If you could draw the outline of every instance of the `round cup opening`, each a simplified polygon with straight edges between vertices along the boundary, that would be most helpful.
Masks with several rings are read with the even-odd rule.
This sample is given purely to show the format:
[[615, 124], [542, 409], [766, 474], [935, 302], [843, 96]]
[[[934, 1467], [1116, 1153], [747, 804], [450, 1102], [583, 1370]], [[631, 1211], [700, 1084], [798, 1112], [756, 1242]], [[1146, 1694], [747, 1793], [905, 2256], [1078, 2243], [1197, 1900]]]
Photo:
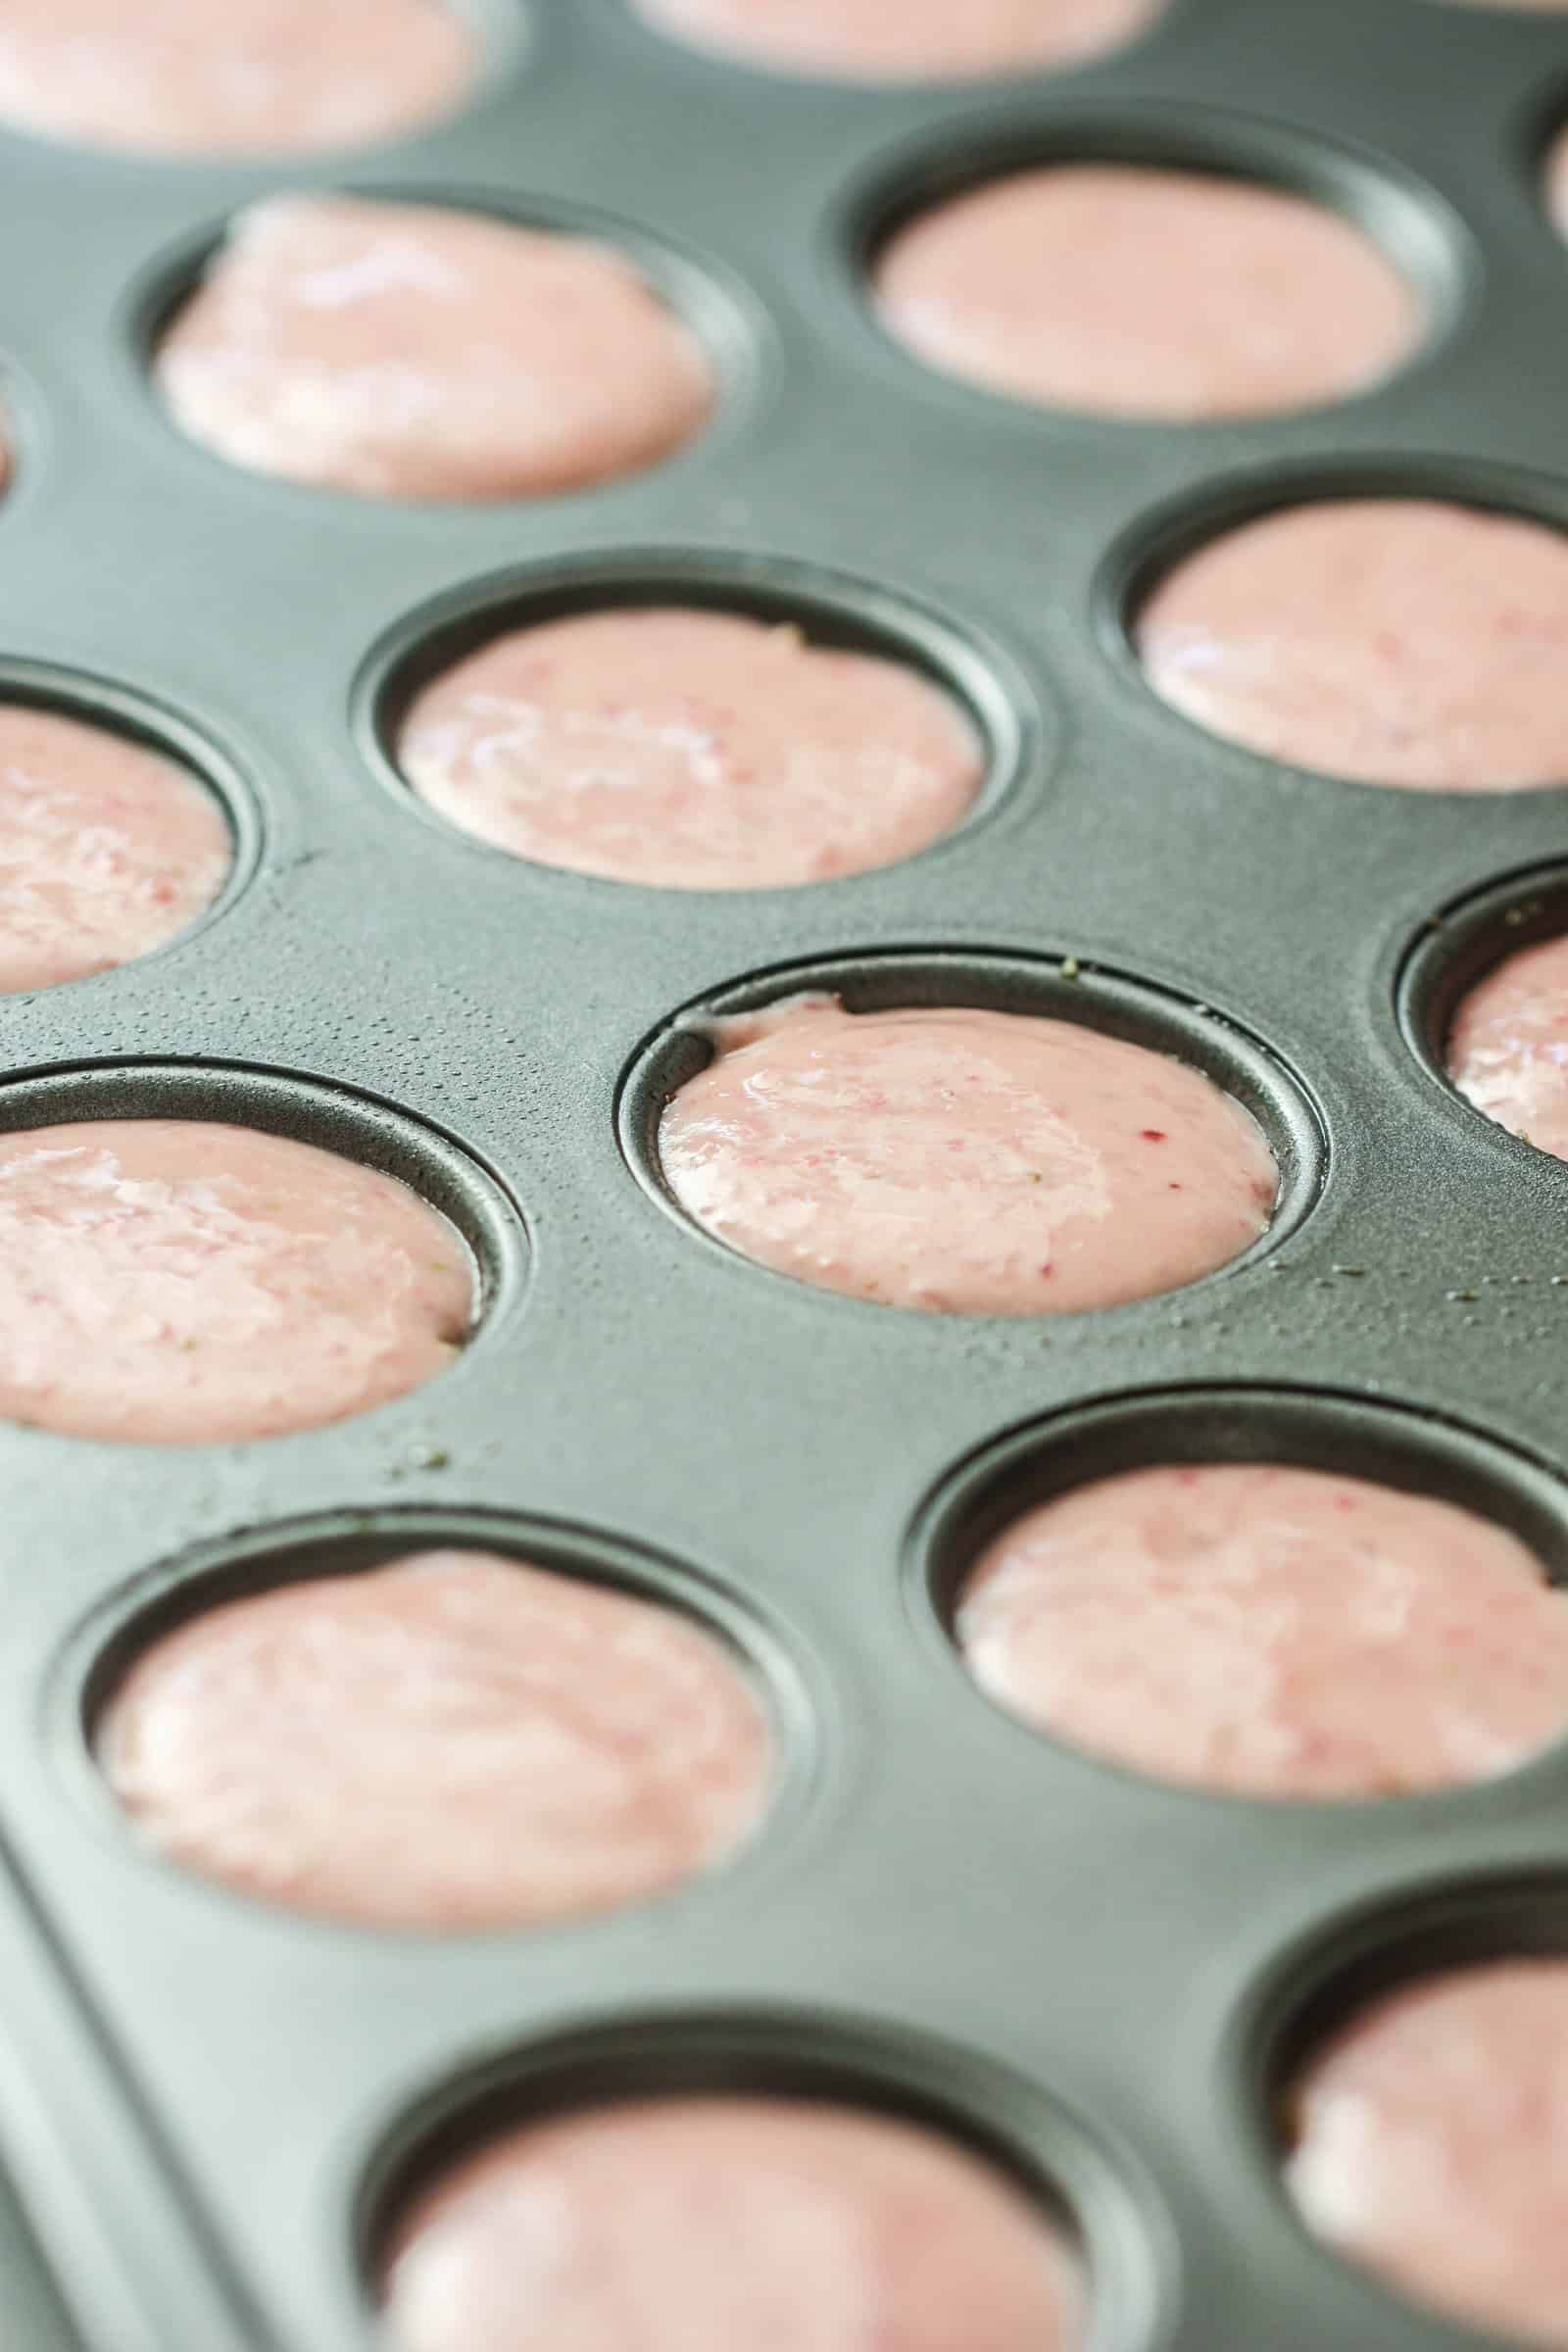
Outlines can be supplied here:
[[231, 908], [253, 879], [265, 842], [265, 827], [253, 784], [235, 760], [201, 729], [178, 712], [124, 685], [41, 662], [0, 657], [0, 710], [9, 706], [36, 710], [123, 740], [172, 762], [216, 802], [228, 835], [229, 858], [226, 875], [212, 901], [179, 929], [148, 951], [86, 977], [100, 979], [180, 950]]
[[[53, 1705], [63, 1765], [96, 1824], [122, 1847], [138, 1842], [99, 1762], [99, 1736], [110, 1708], [136, 1664], [163, 1642], [228, 1603], [265, 1596], [292, 1586], [367, 1575], [423, 1551], [452, 1549], [495, 1556], [665, 1611], [707, 1638], [754, 1698], [768, 1739], [768, 1775], [756, 1817], [704, 1869], [612, 1907], [493, 1928], [403, 1929], [407, 1935], [539, 1934], [675, 1899], [720, 1885], [776, 1851], [781, 1835], [800, 1810], [813, 1778], [821, 1714], [787, 1643], [755, 1606], [701, 1571], [591, 1528], [493, 1511], [420, 1506], [335, 1513], [269, 1528], [248, 1539], [217, 1543], [151, 1570], [93, 1612], [69, 1640], [55, 1678]], [[162, 1856], [149, 1844], [140, 1848], [150, 1863], [227, 1901], [265, 1910], [289, 1909]], [[310, 1913], [339, 1932], [385, 1936], [393, 1930], [349, 1916]]]
[[1158, 2222], [1076, 2120], [1021, 2079], [963, 2050], [880, 2026], [812, 2013], [658, 2014], [588, 2027], [521, 2053], [510, 2053], [418, 2098], [386, 2129], [351, 2199], [349, 2286], [363, 2310], [374, 2310], [400, 2227], [416, 2201], [443, 2174], [513, 2130], [638, 2100], [733, 2095], [819, 2103], [919, 2125], [1019, 2187], [1082, 2261], [1098, 2342], [1141, 2342], [1165, 2296], [1167, 2260]]
[[951, 1656], [956, 1606], [967, 1574], [990, 1544], [1022, 1514], [1079, 1489], [1137, 1469], [1227, 1463], [1266, 1464], [1336, 1472], [1468, 1509], [1515, 1535], [1537, 1555], [1553, 1584], [1568, 1585], [1568, 1496], [1551, 1471], [1478, 1431], [1403, 1407], [1316, 1391], [1239, 1387], [1160, 1391], [1109, 1398], [1060, 1413], [1006, 1434], [950, 1471], [918, 1509], [906, 1555], [916, 1619], [935, 1629]]
[[[753, 421], [774, 370], [771, 321], [751, 289], [723, 265], [639, 223], [566, 200], [464, 184], [312, 182], [303, 168], [300, 187], [262, 194], [259, 205], [291, 193], [426, 208], [608, 248], [629, 263], [658, 302], [696, 336], [711, 375], [713, 398], [709, 416], [687, 439], [648, 466], [575, 485], [480, 502], [480, 514], [492, 506], [534, 508], [564, 499], [601, 496], [687, 463], [735, 437]], [[155, 364], [162, 342], [224, 248], [233, 223], [249, 208], [241, 207], [180, 239], [147, 264], [126, 290], [121, 308], [117, 343], [120, 366], [128, 370], [137, 397], [174, 446], [230, 481], [251, 482], [272, 499], [279, 494], [343, 501], [352, 506], [472, 516], [476, 508], [466, 501], [438, 498], [377, 498], [240, 466], [179, 427], [159, 387]]]
[[855, 181], [837, 208], [830, 240], [841, 287], [876, 345], [909, 376], [953, 399], [978, 400], [1035, 425], [1054, 417], [1117, 430], [1235, 430], [1235, 416], [1192, 419], [1120, 415], [1081, 404], [1036, 401], [932, 367], [883, 320], [874, 293], [876, 268], [895, 236], [940, 206], [1035, 170], [1089, 165], [1176, 172], [1304, 199], [1354, 227], [1406, 284], [1420, 309], [1420, 329], [1391, 371], [1362, 387], [1250, 416], [1258, 424], [1373, 398], [1426, 364], [1453, 334], [1473, 304], [1481, 267], [1469, 229], [1436, 190], [1384, 159], [1278, 124], [1197, 111], [1174, 123], [1168, 114], [1133, 109], [1087, 112], [1046, 126], [981, 122], [906, 148]]
[[150, 1060], [70, 1065], [38, 1075], [13, 1077], [0, 1084], [0, 1135], [44, 1126], [100, 1120], [183, 1119], [247, 1127], [320, 1149], [398, 1180], [457, 1228], [476, 1269], [475, 1311], [468, 1347], [518, 1286], [526, 1260], [526, 1232], [520, 1213], [499, 1178], [438, 1129], [362, 1090], [239, 1062]]
[[[644, 1042], [619, 1084], [616, 1113], [622, 1155], [644, 1190], [693, 1237], [733, 1264], [738, 1253], [706, 1232], [678, 1200], [662, 1168], [658, 1133], [666, 1103], [713, 1058], [713, 1023], [807, 992], [835, 995], [849, 1012], [961, 1006], [1055, 1018], [1171, 1057], [1205, 1075], [1257, 1121], [1279, 1167], [1279, 1189], [1271, 1223], [1250, 1249], [1183, 1289], [1228, 1277], [1277, 1249], [1308, 1213], [1328, 1177], [1328, 1140], [1322, 1117], [1297, 1074], [1245, 1027], [1169, 990], [1068, 956], [1057, 961], [998, 951], [918, 949], [873, 952], [782, 966], [719, 987], [681, 1009]], [[801, 1288], [793, 1277], [742, 1259], [759, 1278]], [[823, 1291], [826, 1301], [858, 1307], [876, 1304]]]
[[[1001, 646], [926, 604], [851, 576], [783, 557], [741, 558], [703, 550], [635, 551], [515, 570], [453, 591], [397, 624], [369, 654], [353, 693], [353, 725], [362, 755], [401, 807], [486, 857], [534, 865], [463, 830], [423, 803], [402, 771], [397, 751], [404, 722], [417, 696], [452, 666], [512, 631], [593, 614], [635, 609], [681, 608], [798, 627], [811, 647], [880, 657], [937, 688], [977, 732], [985, 766], [979, 793], [959, 821], [911, 855], [924, 858], [967, 834], [1048, 760], [1054, 730], [1022, 669]], [[554, 864], [537, 869], [569, 881], [602, 880]], [[891, 869], [875, 866], [837, 879], [855, 882]], [[828, 883], [790, 883], [790, 889], [830, 887]], [[655, 887], [615, 880], [612, 888]]]
[[1459, 900], [1434, 919], [1406, 950], [1396, 984], [1396, 1006], [1401, 1032], [1420, 1065], [1473, 1119], [1504, 1140], [1512, 1150], [1536, 1152], [1536, 1147], [1466, 1101], [1448, 1073], [1447, 1049], [1455, 1018], [1466, 997], [1514, 955], [1568, 934], [1568, 867], [1548, 866], [1531, 869]]

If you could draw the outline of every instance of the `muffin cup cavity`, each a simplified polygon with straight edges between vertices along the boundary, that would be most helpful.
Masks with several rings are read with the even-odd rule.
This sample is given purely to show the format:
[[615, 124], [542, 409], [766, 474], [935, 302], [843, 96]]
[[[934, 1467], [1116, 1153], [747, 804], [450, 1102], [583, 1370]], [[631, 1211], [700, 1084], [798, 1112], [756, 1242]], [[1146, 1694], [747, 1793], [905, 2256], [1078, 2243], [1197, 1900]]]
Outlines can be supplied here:
[[[985, 773], [975, 801], [960, 821], [915, 854], [920, 859], [939, 853], [983, 822], [1016, 792], [1048, 774], [1057, 736], [1054, 715], [1041, 701], [1021, 663], [996, 639], [903, 592], [780, 555], [747, 556], [677, 548], [624, 551], [519, 568], [450, 591], [398, 623], [369, 653], [353, 690], [352, 723], [361, 756], [401, 807], [472, 851], [568, 885], [601, 879], [513, 857], [468, 835], [427, 807], [403, 774], [396, 752], [402, 723], [419, 693], [453, 665], [512, 631], [596, 613], [635, 609], [685, 608], [798, 628], [812, 647], [879, 657], [940, 688], [973, 727], [981, 745]], [[863, 881], [888, 867], [837, 878], [837, 883]], [[618, 891], [652, 886], [617, 880], [605, 885]], [[834, 887], [825, 882], [777, 886], [793, 890]]]
[[[1199, 1282], [1222, 1280], [1273, 1251], [1309, 1212], [1327, 1178], [1327, 1130], [1309, 1094], [1292, 1069], [1247, 1029], [1163, 988], [1068, 956], [1054, 961], [997, 951], [914, 949], [845, 956], [781, 967], [719, 987], [684, 1007], [647, 1040], [621, 1079], [616, 1115], [622, 1154], [643, 1189], [706, 1247], [733, 1263], [737, 1253], [703, 1231], [678, 1201], [660, 1168], [659, 1126], [665, 1104], [713, 1057], [713, 1023], [805, 994], [836, 995], [849, 1012], [962, 1006], [1062, 1020], [1174, 1058], [1204, 1074], [1258, 1121], [1280, 1169], [1279, 1191], [1271, 1225], [1251, 1248]], [[745, 1260], [752, 1272], [772, 1282], [792, 1279]]]

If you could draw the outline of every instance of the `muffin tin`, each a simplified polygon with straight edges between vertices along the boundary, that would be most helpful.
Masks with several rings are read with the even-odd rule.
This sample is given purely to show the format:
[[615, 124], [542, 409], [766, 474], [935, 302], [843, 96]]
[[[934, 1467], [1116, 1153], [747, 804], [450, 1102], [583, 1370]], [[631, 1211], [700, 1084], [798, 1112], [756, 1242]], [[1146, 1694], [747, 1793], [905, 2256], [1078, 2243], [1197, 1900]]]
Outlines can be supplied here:
[[[235, 879], [204, 922], [141, 963], [0, 1006], [0, 1125], [179, 1108], [328, 1141], [411, 1178], [463, 1225], [485, 1275], [479, 1335], [440, 1382], [359, 1422], [265, 1444], [158, 1451], [0, 1429], [7, 1524], [0, 1679], [0, 2145], [27, 2224], [0, 2190], [0, 2334], [55, 2352], [364, 2352], [377, 2332], [368, 2282], [391, 2199], [443, 2150], [531, 2104], [683, 2082], [810, 2085], [940, 2118], [1069, 2203], [1097, 2283], [1094, 2352], [1453, 2352], [1487, 2339], [1402, 2305], [1307, 2239], [1279, 2190], [1269, 2116], [1281, 2065], [1355, 1990], [1445, 1955], [1568, 1941], [1568, 1745], [1499, 1782], [1413, 1801], [1280, 1808], [1148, 1785], [1027, 1733], [967, 1684], [943, 1631], [951, 1582], [999, 1516], [1070, 1479], [1173, 1454], [1321, 1461], [1480, 1502], [1567, 1571], [1568, 1171], [1479, 1117], [1445, 1085], [1437, 1050], [1455, 985], [1568, 908], [1568, 792], [1447, 797], [1372, 790], [1276, 766], [1198, 733], [1144, 687], [1124, 622], [1150, 567], [1228, 517], [1324, 491], [1417, 487], [1567, 522], [1568, 256], [1538, 202], [1542, 146], [1568, 105], [1568, 20], [1424, 0], [1179, 0], [1136, 47], [1067, 75], [881, 91], [769, 77], [679, 48], [610, 0], [493, 1], [491, 71], [463, 115], [418, 139], [311, 165], [140, 163], [8, 137], [0, 323], [19, 471], [0, 513], [0, 686], [164, 743], [208, 775], [236, 823]], [[658, 1904], [527, 1934], [395, 1937], [269, 1911], [163, 1867], [128, 1838], [92, 1772], [90, 1715], [127, 1643], [223, 1589], [466, 1536], [672, 1596], [736, 1642], [772, 1697], [784, 1760], [770, 1817], [730, 1867]], [[701, 1018], [810, 981], [849, 1000], [1039, 1004], [1167, 1044], [1234, 1084], [1268, 1126], [1286, 1168], [1286, 1205], [1267, 1246], [1189, 1291], [1094, 1315], [1027, 1323], [903, 1314], [788, 1284], [697, 1236], [662, 1193], [649, 1144], [661, 1093], [702, 1054]], [[715, 345], [725, 396], [713, 429], [659, 470], [595, 492], [489, 509], [379, 507], [234, 472], [177, 437], [147, 383], [147, 339], [227, 214], [270, 189], [315, 183], [421, 196], [620, 236]], [[516, 862], [440, 825], [398, 781], [385, 739], [413, 684], [508, 619], [648, 596], [731, 604], [910, 658], [954, 687], [983, 725], [994, 774], [972, 820], [906, 865], [811, 888], [740, 895], [653, 892]], [[862, 294], [867, 245], [928, 194], [1018, 161], [1111, 153], [1231, 168], [1306, 188], [1361, 217], [1429, 292], [1428, 347], [1387, 387], [1336, 409], [1223, 427], [1115, 424], [1034, 411], [928, 374], [880, 333]]]

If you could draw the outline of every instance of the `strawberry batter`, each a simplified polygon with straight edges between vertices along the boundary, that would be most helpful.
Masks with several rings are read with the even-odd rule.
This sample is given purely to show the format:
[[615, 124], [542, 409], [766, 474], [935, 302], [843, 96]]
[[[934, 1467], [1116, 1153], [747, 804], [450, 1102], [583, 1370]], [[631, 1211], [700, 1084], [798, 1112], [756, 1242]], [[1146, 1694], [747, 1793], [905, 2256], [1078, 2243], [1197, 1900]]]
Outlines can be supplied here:
[[172, 1860], [239, 1890], [298, 1909], [390, 1928], [461, 1930], [538, 1922], [628, 1903], [667, 1889], [712, 1863], [758, 1817], [770, 1770], [770, 1743], [760, 1707], [728, 1654], [680, 1613], [609, 1588], [497, 1555], [447, 1549], [418, 1553], [368, 1573], [295, 1583], [211, 1609], [160, 1641], [138, 1660], [115, 1696], [100, 1732], [99, 1756], [113, 1790], [149, 1842]]
[[270, 1437], [328, 1423], [403, 1396], [447, 1367], [469, 1333], [475, 1304], [472, 1261], [454, 1228], [399, 1181], [329, 1152], [242, 1126], [169, 1119], [108, 1119], [0, 1134], [0, 1417], [76, 1437], [168, 1444]]
[[1078, 2352], [1088, 2339], [1081, 2277], [1063, 2232], [998, 2170], [927, 2129], [890, 2116], [800, 2099], [699, 2095], [628, 2102], [525, 2126], [456, 2168], [416, 2204], [401, 2231], [385, 2287], [390, 2335], [401, 2352]]
[[1482, 1112], [1543, 1150], [1568, 1159], [1568, 936], [1519, 951], [1487, 975], [1461, 1002], [1447, 1044], [1447, 1066], [1455, 1086]]
[[715, 396], [710, 369], [696, 337], [618, 252], [586, 238], [523, 227], [483, 214], [336, 195], [270, 197], [238, 216], [200, 286], [177, 314], [156, 354], [156, 377], [177, 424], [189, 435], [237, 466], [335, 490], [390, 499], [486, 502], [566, 491], [645, 468], [684, 444], [706, 423]]
[[945, 0], [632, 0], [644, 17], [663, 31], [763, 70], [856, 80], [956, 79], [1071, 68], [1137, 38], [1162, 12], [1166, 0], [970, 0], [963, 7]]
[[722, 1023], [714, 1059], [677, 1093], [662, 1114], [659, 1152], [666, 1182], [695, 1220], [739, 1252], [803, 1281], [875, 1302], [938, 1311], [1022, 1316], [1105, 1306], [1188, 1284], [1241, 1254], [1266, 1231], [1278, 1193], [1279, 1169], [1253, 1119], [1205, 1076], [1172, 1058], [1067, 1022], [965, 1007], [848, 1013], [836, 999], [815, 996]]
[[6, 0], [0, 16], [0, 120], [26, 130], [82, 144], [154, 154], [303, 152], [376, 141], [415, 129], [452, 112], [477, 76], [479, 46], [466, 15], [427, 0]]
[[438, 677], [414, 703], [398, 746], [398, 760], [419, 796], [464, 829], [517, 856], [612, 878], [671, 888], [748, 889], [825, 880], [906, 858], [962, 818], [983, 781], [983, 747], [956, 705], [915, 671], [881, 658], [809, 646], [798, 629], [707, 611], [611, 610], [516, 631], [497, 639]]
[[1524, 1958], [1466, 1968], [1395, 1992], [1352, 2021], [1307, 2070], [1295, 2094], [1290, 2186], [1308, 2226], [1336, 2249], [1415, 2301], [1523, 2343], [1568, 2348], [1568, 1963], [1559, 1958]]
[[1337, 213], [1283, 190], [1195, 172], [1103, 164], [1070, 164], [1030, 171], [982, 186], [918, 217], [891, 240], [875, 268], [875, 290], [885, 324], [933, 368], [1024, 400], [1120, 416], [1184, 421], [1298, 409], [1347, 397], [1388, 376], [1420, 338], [1422, 318], [1413, 291], [1378, 249]]
[[991, 1544], [966, 1586], [956, 1618], [957, 1639], [976, 1681], [1004, 1706], [1070, 1743], [1158, 1778], [1259, 1797], [1327, 1799], [1398, 1795], [1484, 1780], [1516, 1766], [1568, 1730], [1568, 1604], [1522, 1543], [1504, 1530], [1453, 1505], [1320, 1470], [1218, 1463], [1145, 1469], [1085, 1486], [1029, 1512]]
[[1508, 515], [1424, 500], [1389, 497], [1310, 504], [1268, 514], [1212, 541], [1159, 583], [1136, 619], [1138, 649], [1154, 691], [1200, 726], [1271, 758], [1359, 782], [1427, 790], [1502, 790], [1568, 781], [1568, 534]]
[[145, 954], [181, 931], [217, 898], [232, 862], [229, 831], [217, 801], [184, 767], [128, 738], [42, 709], [0, 705], [0, 994], [33, 990], [111, 968]]

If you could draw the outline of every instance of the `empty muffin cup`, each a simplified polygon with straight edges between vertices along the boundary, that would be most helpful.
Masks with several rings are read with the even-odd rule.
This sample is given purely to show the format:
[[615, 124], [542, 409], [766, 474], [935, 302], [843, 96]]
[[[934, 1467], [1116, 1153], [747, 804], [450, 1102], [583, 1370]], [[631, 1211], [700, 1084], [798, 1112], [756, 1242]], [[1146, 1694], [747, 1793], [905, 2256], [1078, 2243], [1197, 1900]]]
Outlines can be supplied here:
[[[1063, 2228], [999, 2168], [936, 2131], [895, 2115], [804, 2097], [695, 2094], [628, 2100], [527, 2123], [456, 2165], [407, 2211], [391, 2244], [382, 2292], [387, 2328], [397, 2352], [515, 2352], [522, 2344], [637, 2344], [643, 2352], [735, 2352], [740, 2345], [875, 2345], [878, 2352], [1079, 2352], [1088, 2343], [1087, 2291], [1076, 2250]], [[549, 2214], [548, 2230], [528, 2227], [529, 2217]]]
[[931, 368], [1025, 402], [1126, 417], [1187, 422], [1299, 410], [1347, 398], [1385, 379], [1410, 355], [1425, 333], [1423, 304], [1400, 270], [1345, 216], [1296, 192], [1223, 173], [1137, 163], [1061, 161], [986, 182], [916, 214], [885, 240], [872, 265], [873, 295], [884, 326]]
[[1568, 1959], [1535, 1955], [1497, 1959], [1435, 1975], [1393, 1990], [1355, 2016], [1311, 2056], [1286, 2093], [1287, 2183], [1305, 2224], [1326, 2244], [1410, 2301], [1521, 2343], [1563, 2347], [1568, 2310]]
[[451, 112], [477, 78], [482, 48], [467, 10], [441, 0], [334, 0], [330, 9], [308, 9], [290, 0], [8, 0], [0, 51], [0, 121], [26, 131], [82, 145], [153, 155], [290, 153], [359, 145], [407, 133]]
[[1030, 1725], [1093, 1755], [1176, 1784], [1260, 1798], [1321, 1800], [1407, 1795], [1490, 1779], [1522, 1763], [1568, 1731], [1568, 1602], [1519, 1537], [1458, 1504], [1322, 1469], [1246, 1460], [1138, 1468], [1062, 1493], [1004, 1527], [974, 1562], [958, 1593], [953, 1631], [969, 1670], [986, 1693]]
[[1154, 693], [1208, 732], [1274, 760], [1359, 783], [1437, 792], [1524, 789], [1568, 782], [1568, 536], [1553, 527], [1503, 512], [1398, 493], [1280, 507], [1212, 539], [1157, 579], [1132, 618], [1136, 649]]
[[513, 1556], [445, 1545], [349, 1573], [297, 1579], [211, 1606], [151, 1641], [110, 1690], [94, 1727], [100, 1769], [140, 1838], [157, 1854], [238, 1892], [306, 1913], [386, 1929], [454, 1932], [530, 1925], [620, 1906], [665, 1892], [722, 1859], [760, 1817], [772, 1774], [772, 1741], [762, 1706], [737, 1657], [678, 1608]]
[[596, 239], [436, 205], [334, 194], [271, 195], [240, 215], [158, 343], [152, 363], [158, 388], [180, 431], [236, 466], [305, 484], [383, 499], [483, 503], [580, 489], [640, 470], [672, 454], [706, 425], [716, 400], [715, 375], [699, 339], [622, 253]]

